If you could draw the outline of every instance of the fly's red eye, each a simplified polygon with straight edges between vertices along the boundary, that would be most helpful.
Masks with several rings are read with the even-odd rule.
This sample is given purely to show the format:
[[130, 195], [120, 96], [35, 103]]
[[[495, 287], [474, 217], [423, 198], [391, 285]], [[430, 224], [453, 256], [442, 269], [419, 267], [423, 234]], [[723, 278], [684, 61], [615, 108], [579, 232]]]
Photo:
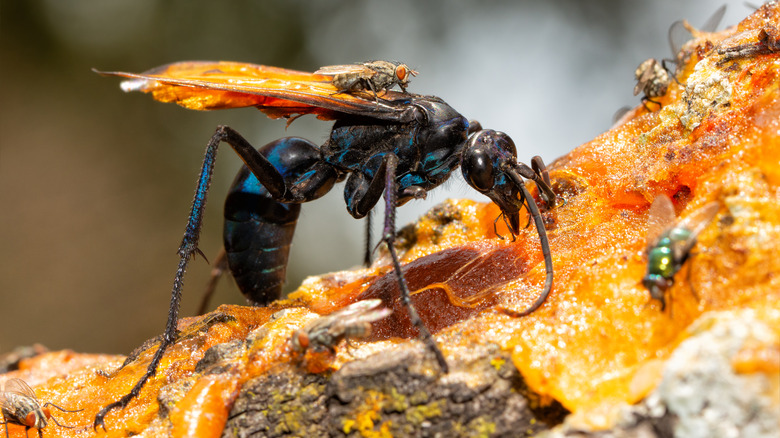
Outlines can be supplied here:
[[298, 343], [300, 346], [302, 350], [304, 350], [308, 348], [309, 344], [309, 338], [307, 334], [303, 332], [299, 332], [298, 335]]
[[36, 416], [34, 412], [29, 412], [25, 418], [24, 423], [25, 421], [25, 426], [30, 427], [35, 427], [36, 421]]
[[402, 65], [396, 67], [396, 76], [397, 76], [399, 80], [404, 81], [407, 76], [408, 72], [406, 67]]
[[46, 418], [49, 419], [51, 416], [50, 409], [47, 407], [43, 407], [42, 410]]

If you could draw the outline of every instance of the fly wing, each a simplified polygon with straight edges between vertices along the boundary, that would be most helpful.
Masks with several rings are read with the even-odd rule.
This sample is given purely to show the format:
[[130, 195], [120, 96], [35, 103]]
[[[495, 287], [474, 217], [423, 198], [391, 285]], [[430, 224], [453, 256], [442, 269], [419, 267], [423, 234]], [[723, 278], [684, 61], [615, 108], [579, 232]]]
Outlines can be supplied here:
[[2, 392], [9, 392], [18, 394], [33, 398], [37, 398], [35, 394], [31, 387], [23, 380], [18, 378], [10, 378], [3, 383]]
[[378, 308], [383, 302], [379, 299], [370, 299], [356, 302], [340, 311], [339, 318], [342, 324], [346, 326], [366, 322], [370, 323], [389, 316], [392, 312], [392, 310], [385, 308]]
[[346, 64], [344, 65], [333, 65], [320, 67], [314, 74], [333, 76], [340, 74], [357, 74], [361, 77], [368, 78], [372, 77], [376, 72], [362, 64]]
[[654, 68], [656, 60], [654, 59], [649, 59], [642, 63], [638, 69], [639, 74], [636, 79], [637, 79], [637, 83], [634, 88], [633, 93], [636, 97], [640, 92], [644, 91], [645, 87], [653, 80], [655, 72]]
[[334, 324], [335, 320], [331, 315], [324, 315], [317, 318], [307, 323], [301, 330], [310, 337], [316, 337], [315, 335], [320, 332], [327, 331]]
[[[339, 311], [328, 316], [336, 318], [328, 328], [327, 332], [330, 338], [337, 340], [348, 336], [355, 337], [367, 336], [371, 330], [371, 323], [388, 316], [392, 313], [392, 310], [385, 308], [376, 308], [382, 304], [381, 299], [373, 299], [356, 302]], [[365, 331], [359, 330], [362, 335], [357, 336], [355, 330], [357, 327], [365, 327]]]
[[700, 30], [704, 32], [715, 32], [725, 14], [727, 7], [726, 3], [715, 11], [712, 15], [702, 26]]
[[662, 194], [657, 196], [650, 207], [648, 215], [647, 248], [647, 253], [655, 246], [660, 236], [666, 231], [674, 225], [675, 219], [675, 213], [673, 204], [668, 196]]
[[704, 33], [714, 32], [719, 25], [727, 9], [727, 5], [725, 3], [713, 13], [702, 26], [700, 29], [696, 29], [685, 20], [679, 20], [674, 22], [670, 27], [668, 35], [669, 41], [673, 56], [677, 56], [683, 45], [693, 37], [698, 38]]
[[676, 226], [690, 231], [689, 237], [683, 241], [677, 241], [673, 242], [672, 249], [676, 260], [682, 260], [689, 252], [695, 244], [698, 236], [714, 218], [720, 208], [720, 203], [716, 202], [711, 202], [698, 209], [683, 219], [678, 222]]
[[364, 313], [372, 310], [381, 305], [382, 303], [381, 299], [369, 299], [355, 302], [337, 311], [330, 314], [330, 316], [337, 316], [342, 319], [350, 317]]
[[356, 323], [367, 322], [372, 322], [383, 318], [392, 313], [392, 310], [384, 308], [375, 309], [383, 303], [380, 299], [370, 299], [356, 302], [342, 309], [327, 315], [322, 316], [312, 321], [304, 327], [305, 332], [314, 338], [316, 333], [324, 331], [335, 337], [341, 336], [347, 327]]
[[399, 93], [389, 93], [379, 101], [347, 93], [340, 93], [333, 85], [331, 76], [252, 64], [231, 62], [187, 61], [160, 66], [140, 74], [121, 72], [105, 72], [93, 70], [102, 75], [129, 78], [121, 83], [123, 91], [139, 91], [152, 94], [153, 98], [159, 101], [176, 103], [188, 109], [201, 110], [211, 110], [254, 106], [272, 118], [288, 117], [298, 114], [316, 114], [320, 119], [330, 120], [338, 118], [342, 113], [371, 117], [386, 120], [399, 120], [408, 108], [409, 96]]

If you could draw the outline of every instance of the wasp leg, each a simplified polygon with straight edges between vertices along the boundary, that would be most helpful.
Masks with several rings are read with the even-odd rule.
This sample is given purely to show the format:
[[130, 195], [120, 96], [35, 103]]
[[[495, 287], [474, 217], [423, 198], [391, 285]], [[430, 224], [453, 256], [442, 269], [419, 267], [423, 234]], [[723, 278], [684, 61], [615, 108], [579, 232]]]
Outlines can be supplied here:
[[419, 316], [410, 298], [410, 293], [394, 246], [395, 236], [395, 219], [397, 196], [395, 184], [396, 170], [398, 163], [398, 158], [393, 154], [386, 154], [382, 164], [385, 169], [385, 188], [384, 195], [386, 203], [385, 223], [383, 229], [382, 240], [386, 243], [392, 259], [401, 294], [402, 301], [408, 312], [411, 321], [417, 329], [425, 345], [434, 355], [442, 371], [448, 374], [448, 366], [444, 357], [427, 328]]
[[366, 215], [365, 243], [364, 254], [364, 266], [369, 267], [372, 262], [372, 239], [372, 211], [369, 211]]
[[168, 318], [165, 330], [159, 346], [147, 368], [146, 372], [133, 387], [130, 392], [115, 402], [111, 403], [99, 411], [95, 418], [93, 427], [96, 431], [99, 426], [105, 430], [104, 418], [112, 410], [125, 407], [132, 399], [138, 396], [141, 390], [149, 378], [154, 375], [165, 351], [175, 340], [184, 275], [190, 260], [195, 254], [202, 254], [198, 248], [198, 244], [203, 215], [214, 167], [218, 146], [226, 137], [225, 127], [219, 127], [208, 143], [197, 185], [196, 191], [182, 242], [178, 250], [180, 259], [174, 279]]
[[221, 140], [215, 133], [208, 145], [197, 187], [184, 237], [178, 251], [181, 258], [175, 275], [168, 317], [165, 330], [159, 346], [147, 368], [146, 372], [131, 390], [130, 392], [115, 402], [111, 403], [99, 411], [95, 418], [93, 427], [96, 431], [99, 426], [105, 430], [104, 418], [111, 410], [125, 407], [133, 398], [137, 397], [148, 379], [155, 374], [157, 368], [167, 347], [173, 343], [175, 338], [184, 276], [188, 264], [193, 255], [200, 252], [197, 246], [202, 222], [202, 215], [213, 170], [218, 145]]
[[[345, 186], [345, 199], [349, 213], [356, 218], [362, 218], [370, 212], [384, 194], [385, 200], [385, 218], [382, 235], [379, 241], [386, 243], [392, 259], [393, 265], [398, 281], [402, 301], [408, 312], [411, 321], [418, 330], [420, 337], [427, 347], [435, 356], [440, 367], [444, 372], [448, 372], [448, 367], [443, 355], [419, 316], [410, 298], [410, 293], [403, 275], [399, 259], [394, 246], [395, 236], [395, 214], [398, 201], [398, 194], [396, 186], [396, 171], [398, 164], [398, 157], [391, 153], [384, 154], [377, 168], [366, 168], [361, 172], [355, 172], [350, 175]], [[424, 198], [426, 194], [425, 190], [417, 186], [412, 186], [405, 189], [401, 196], [405, 198]]]
[[281, 296], [286, 274], [286, 268], [301, 203], [316, 199], [328, 192], [341, 175], [334, 166], [323, 161], [318, 147], [308, 140], [292, 137], [272, 142], [258, 149], [263, 161], [270, 161], [284, 179], [284, 191], [282, 195], [272, 193], [265, 188], [265, 174], [244, 167], [240, 170], [225, 201], [224, 243], [227, 253], [230, 270], [240, 290], [252, 305], [265, 305]]
[[[499, 233], [497, 226], [498, 221], [502, 220], [507, 228], [510, 232], [510, 241], [513, 242], [516, 240], [516, 235], [513, 230], [513, 226], [507, 216], [503, 211], [494, 219], [493, 226], [494, 234], [501, 240], [505, 240], [505, 237]], [[525, 227], [527, 227], [530, 223], [530, 216], [528, 222]]]

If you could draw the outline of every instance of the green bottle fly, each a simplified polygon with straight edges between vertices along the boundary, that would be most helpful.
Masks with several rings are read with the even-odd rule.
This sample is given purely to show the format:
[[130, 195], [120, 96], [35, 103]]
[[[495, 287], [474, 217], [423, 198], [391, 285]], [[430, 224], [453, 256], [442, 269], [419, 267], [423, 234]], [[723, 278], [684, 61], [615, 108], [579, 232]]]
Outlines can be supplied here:
[[674, 276], [682, 267], [688, 258], [699, 234], [712, 220], [720, 208], [720, 204], [716, 202], [709, 203], [695, 211], [683, 219], [676, 220], [674, 208], [671, 199], [665, 195], [659, 195], [650, 207], [648, 219], [648, 241], [647, 254], [648, 258], [647, 271], [642, 280], [643, 285], [649, 290], [651, 298], [658, 300], [661, 304], [661, 310], [665, 310], [666, 302], [665, 292], [674, 285]]

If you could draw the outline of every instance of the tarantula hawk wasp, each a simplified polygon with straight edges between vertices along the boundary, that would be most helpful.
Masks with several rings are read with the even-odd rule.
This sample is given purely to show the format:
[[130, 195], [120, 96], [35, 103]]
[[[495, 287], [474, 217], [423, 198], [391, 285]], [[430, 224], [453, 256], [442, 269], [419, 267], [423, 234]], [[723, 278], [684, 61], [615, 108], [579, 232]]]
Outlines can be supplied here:
[[227, 142], [245, 163], [235, 180], [226, 201], [224, 239], [230, 269], [242, 293], [255, 305], [266, 304], [280, 297], [290, 245], [301, 203], [320, 198], [338, 182], [346, 179], [344, 195], [348, 212], [355, 218], [365, 217], [384, 195], [386, 213], [381, 240], [386, 243], [401, 292], [401, 298], [416, 329], [444, 372], [449, 369], [443, 355], [412, 305], [395, 248], [395, 209], [410, 200], [424, 198], [427, 192], [444, 182], [460, 164], [466, 182], [498, 204], [513, 234], [519, 233], [519, 210], [526, 205], [536, 224], [545, 257], [547, 279], [540, 299], [520, 315], [530, 313], [542, 304], [552, 286], [552, 266], [544, 225], [533, 197], [523, 183], [523, 178], [535, 181], [545, 202], [552, 206], [555, 196], [540, 172], [518, 163], [514, 144], [507, 134], [490, 130], [477, 130], [478, 124], [471, 124], [439, 97], [394, 92], [380, 86], [378, 99], [363, 89], [345, 92], [333, 84], [333, 76], [236, 62], [181, 62], [162, 66], [140, 74], [95, 71], [103, 75], [124, 77], [123, 90], [150, 93], [154, 99], [197, 110], [255, 107], [272, 118], [315, 114], [319, 119], [335, 121], [328, 140], [320, 147], [305, 139], [291, 137], [280, 139], [256, 149], [231, 127], [219, 126], [208, 143], [186, 229], [178, 252], [180, 259], [174, 280], [169, 315], [163, 338], [144, 375], [126, 396], [102, 409], [95, 417], [94, 427], [104, 426], [104, 417], [112, 410], [126, 406], [154, 373], [166, 348], [174, 342], [184, 275], [190, 259], [197, 253], [200, 229], [218, 146]]

